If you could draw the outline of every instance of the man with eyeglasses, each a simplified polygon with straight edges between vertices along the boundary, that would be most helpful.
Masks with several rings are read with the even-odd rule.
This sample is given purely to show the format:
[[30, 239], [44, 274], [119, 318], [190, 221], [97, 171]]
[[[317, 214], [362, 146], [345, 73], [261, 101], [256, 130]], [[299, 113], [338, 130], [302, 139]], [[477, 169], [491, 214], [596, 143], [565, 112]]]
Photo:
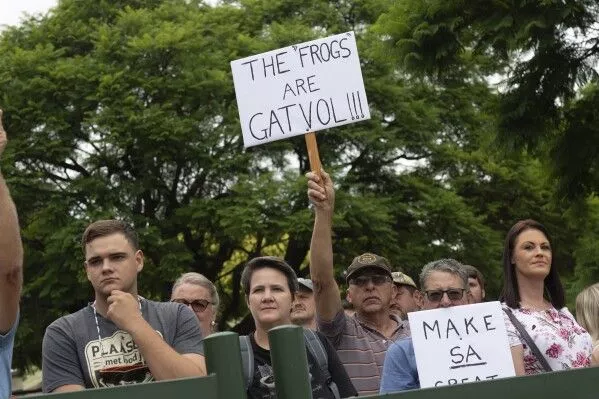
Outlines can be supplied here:
[[216, 331], [216, 319], [219, 303], [219, 298], [217, 290], [214, 284], [202, 274], [194, 272], [189, 272], [182, 275], [176, 280], [173, 286], [171, 296], [171, 301], [184, 304], [192, 309], [196, 316], [200, 324], [200, 328], [202, 333], [202, 337], [206, 337]]
[[[23, 251], [17, 214], [16, 209], [3, 176], [0, 171], [0, 303], [0, 399], [8, 398], [11, 393], [11, 365], [14, 341], [19, 315], [19, 303], [22, 285]], [[0, 110], [0, 157], [7, 145], [7, 136], [2, 124], [2, 110]]]
[[[450, 307], [468, 304], [468, 274], [461, 263], [452, 259], [441, 259], [427, 264], [423, 267], [420, 277], [420, 283], [424, 293], [424, 310]], [[388, 349], [384, 364], [380, 392], [381, 394], [420, 388], [412, 338], [406, 338], [396, 342]]]
[[315, 209], [315, 219], [310, 252], [310, 272], [314, 287], [318, 329], [331, 341], [355, 386], [360, 396], [376, 394], [379, 390], [381, 371], [387, 350], [394, 341], [409, 335], [409, 328], [400, 318], [391, 312], [391, 303], [396, 289], [392, 281], [391, 268], [387, 259], [373, 253], [366, 253], [356, 257], [346, 271], [346, 281], [348, 282], [347, 301], [353, 305], [355, 312], [353, 318], [345, 314], [340, 297], [340, 291], [334, 277], [332, 243], [332, 220], [334, 205], [334, 191], [332, 182], [328, 174], [322, 170], [321, 177], [313, 173], [308, 173], [308, 196]]

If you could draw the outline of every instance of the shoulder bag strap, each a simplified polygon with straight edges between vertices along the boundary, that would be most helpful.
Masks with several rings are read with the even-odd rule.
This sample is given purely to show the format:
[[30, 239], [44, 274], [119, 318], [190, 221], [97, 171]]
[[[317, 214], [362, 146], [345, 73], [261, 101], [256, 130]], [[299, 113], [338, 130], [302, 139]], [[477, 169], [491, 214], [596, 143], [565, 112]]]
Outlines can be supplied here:
[[553, 371], [545, 358], [540, 351], [537, 346], [524, 327], [509, 308], [503, 308], [504, 312], [507, 314], [515, 328], [518, 330], [521, 336], [528, 345], [534, 355], [538, 360], [546, 372]]

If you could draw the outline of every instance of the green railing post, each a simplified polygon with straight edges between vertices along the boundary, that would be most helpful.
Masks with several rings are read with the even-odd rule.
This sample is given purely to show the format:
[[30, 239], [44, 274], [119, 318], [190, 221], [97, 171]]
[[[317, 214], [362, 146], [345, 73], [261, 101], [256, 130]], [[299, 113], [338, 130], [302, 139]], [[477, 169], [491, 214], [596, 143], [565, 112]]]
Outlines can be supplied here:
[[303, 328], [298, 326], [284, 325], [272, 329], [268, 332], [270, 348], [270, 352], [275, 380], [275, 385], [278, 399], [312, 399], [312, 394], [309, 373], [306, 351], [303, 332]]
[[212, 334], [204, 339], [204, 346], [207, 370], [209, 374], [215, 373], [217, 378], [218, 396], [219, 399], [243, 399], [247, 397], [244, 380], [240, 350], [239, 338], [237, 334], [232, 332], [221, 332]]

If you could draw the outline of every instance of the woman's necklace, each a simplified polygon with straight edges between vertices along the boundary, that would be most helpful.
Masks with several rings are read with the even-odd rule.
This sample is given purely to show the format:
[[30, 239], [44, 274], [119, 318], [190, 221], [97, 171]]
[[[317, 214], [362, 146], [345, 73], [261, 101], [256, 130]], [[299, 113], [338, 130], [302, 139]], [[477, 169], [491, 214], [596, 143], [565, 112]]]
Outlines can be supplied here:
[[551, 304], [546, 301], [543, 301], [543, 304], [539, 306], [535, 305], [532, 304], [527, 302], [521, 301], [520, 303], [520, 307], [525, 309], [534, 310], [532, 311], [542, 312], [551, 309]]

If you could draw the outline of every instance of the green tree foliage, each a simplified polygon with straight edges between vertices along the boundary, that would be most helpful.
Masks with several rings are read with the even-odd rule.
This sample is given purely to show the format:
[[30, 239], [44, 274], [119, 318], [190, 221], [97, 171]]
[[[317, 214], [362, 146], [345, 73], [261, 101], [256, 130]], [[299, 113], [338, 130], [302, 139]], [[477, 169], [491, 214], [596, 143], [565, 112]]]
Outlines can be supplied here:
[[[598, 204], [594, 197], [597, 190], [597, 110], [599, 106], [597, 91], [597, 58], [599, 54], [599, 36], [597, 28], [599, 9], [596, 1], [479, 1], [475, 2], [426, 0], [398, 2], [382, 15], [374, 28], [405, 72], [431, 81], [442, 87], [472, 87], [482, 81], [501, 79], [497, 109], [487, 115], [495, 115], [497, 128], [493, 133], [494, 141], [503, 151], [494, 154], [506, 158], [499, 170], [512, 175], [520, 182], [522, 177], [539, 190], [522, 191], [512, 182], [500, 185], [505, 189], [503, 205], [520, 209], [504, 209], [503, 218], [513, 212], [523, 218], [527, 213], [546, 223], [556, 236], [558, 244], [558, 264], [565, 268], [567, 278], [574, 269], [575, 279], [568, 283], [570, 301], [581, 288], [599, 279], [592, 243], [596, 237], [594, 220]], [[493, 215], [494, 203], [485, 215]]]
[[545, 222], [557, 234], [558, 256], [566, 271], [571, 273], [572, 257], [558, 248], [572, 248], [573, 235], [560, 232], [561, 214], [553, 203], [554, 188], [545, 171], [545, 165], [522, 154], [501, 155], [495, 150], [496, 119], [502, 104], [478, 71], [499, 68], [504, 61], [472, 53], [458, 64], [447, 62], [444, 81], [412, 74], [408, 68], [399, 68], [380, 37], [380, 27], [370, 29], [381, 14], [395, 12], [396, 2], [388, 0], [335, 1], [317, 0], [225, 1], [215, 6], [179, 0], [147, 0], [127, 1], [63, 0], [50, 14], [5, 31], [0, 38], [0, 94], [10, 140], [2, 167], [18, 205], [26, 250], [26, 284], [15, 361], [17, 367], [39, 364], [41, 339], [46, 326], [58, 316], [80, 309], [92, 296], [84, 271], [79, 238], [89, 220], [110, 217], [121, 217], [136, 225], [147, 260], [139, 285], [144, 296], [167, 299], [172, 281], [183, 271], [199, 271], [215, 282], [223, 294], [220, 328], [231, 327], [248, 315], [240, 288], [240, 272], [246, 259], [261, 254], [281, 255], [302, 275], [307, 273], [306, 263], [312, 224], [303, 175], [308, 169], [304, 140], [300, 137], [245, 150], [242, 144], [229, 61], [310, 39], [355, 30], [372, 119], [317, 134], [324, 166], [334, 174], [338, 189], [334, 245], [338, 275], [360, 252], [373, 251], [387, 256], [394, 266], [416, 277], [424, 262], [451, 256], [479, 267], [487, 276], [489, 294], [498, 294], [502, 240], [509, 226], [518, 218], [533, 217]]
[[[552, 159], [551, 165], [558, 179], [560, 194], [572, 198], [580, 198], [597, 191], [596, 166], [596, 110], [598, 106], [596, 92], [599, 45], [599, 5], [595, 0], [545, 1], [534, 0], [520, 1], [465, 1], [415, 0], [399, 2], [379, 19], [377, 30], [386, 35], [401, 63], [412, 72], [422, 72], [444, 79], [474, 62], [477, 68], [470, 70], [469, 77], [484, 75], [499, 74], [505, 77], [505, 90], [501, 97], [499, 120], [499, 140], [510, 149], [524, 147], [541, 153], [550, 152]], [[577, 90], [586, 85], [591, 86], [586, 90]]]

